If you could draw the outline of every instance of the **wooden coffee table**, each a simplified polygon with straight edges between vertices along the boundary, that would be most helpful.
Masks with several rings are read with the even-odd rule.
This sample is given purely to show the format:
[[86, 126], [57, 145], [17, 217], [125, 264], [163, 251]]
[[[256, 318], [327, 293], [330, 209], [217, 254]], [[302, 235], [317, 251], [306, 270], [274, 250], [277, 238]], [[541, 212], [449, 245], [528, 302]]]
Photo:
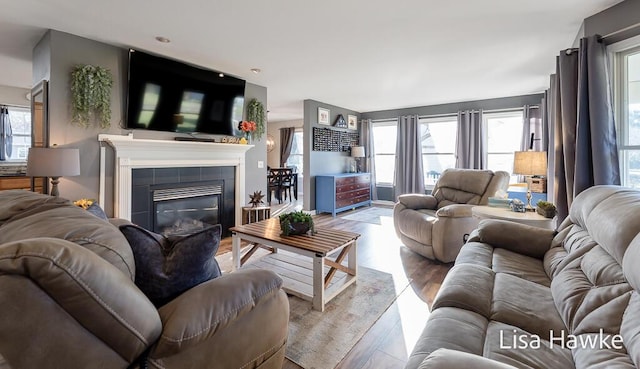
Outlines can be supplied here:
[[[312, 302], [313, 309], [323, 311], [326, 303], [357, 280], [357, 239], [361, 236], [356, 233], [316, 227], [316, 234], [312, 235], [281, 236], [281, 232], [278, 218], [272, 218], [262, 221], [230, 228], [233, 234], [232, 257], [234, 270], [239, 269], [251, 255], [255, 251], [256, 245], [263, 245], [273, 249], [274, 253], [267, 255], [250, 266], [274, 270], [284, 280], [283, 288], [286, 292]], [[241, 257], [241, 243], [242, 239], [255, 244], [253, 249], [245, 257]], [[280, 248], [296, 255], [286, 255], [276, 252]], [[347, 257], [347, 265], [343, 265], [344, 258]], [[341, 278], [334, 278], [338, 272]], [[330, 259], [333, 255], [337, 255], [335, 259]], [[301, 259], [298, 255], [306, 257]]]

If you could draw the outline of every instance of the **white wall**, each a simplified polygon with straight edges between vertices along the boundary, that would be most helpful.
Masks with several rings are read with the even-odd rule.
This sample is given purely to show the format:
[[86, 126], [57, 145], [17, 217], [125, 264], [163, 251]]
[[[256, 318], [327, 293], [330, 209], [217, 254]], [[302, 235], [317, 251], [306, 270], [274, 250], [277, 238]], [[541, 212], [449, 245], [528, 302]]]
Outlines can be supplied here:
[[22, 88], [0, 85], [0, 104], [14, 105], [28, 107], [30, 106], [30, 101], [26, 99], [26, 95], [31, 90]]

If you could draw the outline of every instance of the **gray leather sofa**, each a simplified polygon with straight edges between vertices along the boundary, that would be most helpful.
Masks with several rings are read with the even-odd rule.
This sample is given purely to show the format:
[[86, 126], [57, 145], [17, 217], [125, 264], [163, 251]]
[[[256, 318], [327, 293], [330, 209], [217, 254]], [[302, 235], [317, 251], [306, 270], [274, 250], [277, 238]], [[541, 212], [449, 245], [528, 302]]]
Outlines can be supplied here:
[[554, 231], [498, 220], [483, 220], [461, 251], [435, 299], [428, 322], [410, 357], [407, 368], [637, 368], [640, 363], [640, 191], [614, 186], [595, 186], [581, 193], [572, 204], [569, 217]]
[[407, 194], [399, 196], [398, 201], [395, 205], [393, 217], [396, 234], [408, 248], [430, 259], [434, 259], [444, 262], [453, 262], [464, 242], [464, 236], [472, 231], [478, 224], [479, 220], [472, 217], [471, 210], [474, 205], [487, 205], [489, 197], [494, 196], [498, 190], [507, 191], [509, 180], [509, 173], [502, 171], [493, 172], [488, 170], [454, 169], [446, 169], [440, 177], [430, 195], [424, 194]]
[[257, 270], [240, 271], [197, 285], [157, 310], [134, 283], [135, 266], [131, 248], [122, 234], [115, 226], [62, 199], [21, 191], [1, 191], [0, 197], [0, 368], [162, 368], [282, 368], [288, 332], [289, 305], [286, 295], [281, 289], [282, 281], [275, 273]]

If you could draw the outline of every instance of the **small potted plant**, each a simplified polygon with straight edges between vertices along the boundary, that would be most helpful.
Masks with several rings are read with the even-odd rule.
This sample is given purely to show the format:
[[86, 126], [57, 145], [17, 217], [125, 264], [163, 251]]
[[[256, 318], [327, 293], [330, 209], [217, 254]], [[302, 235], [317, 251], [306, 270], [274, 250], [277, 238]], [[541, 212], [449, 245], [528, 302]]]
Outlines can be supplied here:
[[315, 232], [314, 227], [314, 223], [312, 217], [308, 214], [301, 211], [296, 211], [284, 214], [279, 216], [280, 226], [282, 231], [282, 235], [286, 236], [293, 235], [300, 235], [308, 233], [310, 231], [313, 235]]
[[541, 200], [537, 202], [536, 211], [539, 214], [547, 218], [553, 218], [556, 214], [556, 209], [555, 205], [551, 203], [546, 201]]

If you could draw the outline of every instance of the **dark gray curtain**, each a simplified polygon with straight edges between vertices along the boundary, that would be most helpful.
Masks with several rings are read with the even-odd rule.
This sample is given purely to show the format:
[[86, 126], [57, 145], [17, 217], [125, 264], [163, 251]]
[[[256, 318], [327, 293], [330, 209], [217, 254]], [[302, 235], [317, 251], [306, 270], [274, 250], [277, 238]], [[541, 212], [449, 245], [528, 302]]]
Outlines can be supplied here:
[[[546, 151], [546, 147], [543, 138], [543, 134], [542, 109], [538, 106], [525, 105], [523, 108], [523, 133], [520, 147], [521, 151], [526, 151], [530, 149], [534, 151]], [[530, 148], [531, 142], [531, 135], [534, 135], [533, 147]]]
[[555, 149], [553, 153], [554, 171], [554, 201], [558, 210], [559, 223], [565, 219], [574, 197], [590, 186], [604, 184], [620, 184], [615, 127], [607, 70], [605, 46], [598, 41], [599, 35], [581, 39], [579, 49], [571, 49], [561, 52], [557, 59], [556, 77], [548, 96], [547, 104], [554, 127], [554, 141]]
[[373, 136], [372, 122], [369, 118], [368, 120], [362, 120], [359, 127], [360, 145], [365, 146], [364, 171], [370, 173], [371, 181], [371, 200], [378, 200], [376, 184], [375, 157], [375, 150]]
[[0, 109], [0, 161], [4, 161], [9, 159], [12, 153], [12, 130], [10, 122], [8, 107], [2, 106]]
[[476, 111], [471, 111], [460, 111], [458, 114], [458, 127], [456, 149], [456, 168], [473, 169], [484, 169], [485, 163], [485, 154], [482, 121], [482, 110]]
[[394, 192], [396, 199], [400, 194], [413, 193], [425, 193], [423, 168], [422, 163], [422, 154], [420, 138], [420, 129], [417, 115], [405, 116], [398, 118], [396, 150], [395, 172], [394, 183]]
[[285, 167], [287, 161], [291, 152], [295, 130], [295, 127], [286, 127], [280, 129], [280, 167]]

